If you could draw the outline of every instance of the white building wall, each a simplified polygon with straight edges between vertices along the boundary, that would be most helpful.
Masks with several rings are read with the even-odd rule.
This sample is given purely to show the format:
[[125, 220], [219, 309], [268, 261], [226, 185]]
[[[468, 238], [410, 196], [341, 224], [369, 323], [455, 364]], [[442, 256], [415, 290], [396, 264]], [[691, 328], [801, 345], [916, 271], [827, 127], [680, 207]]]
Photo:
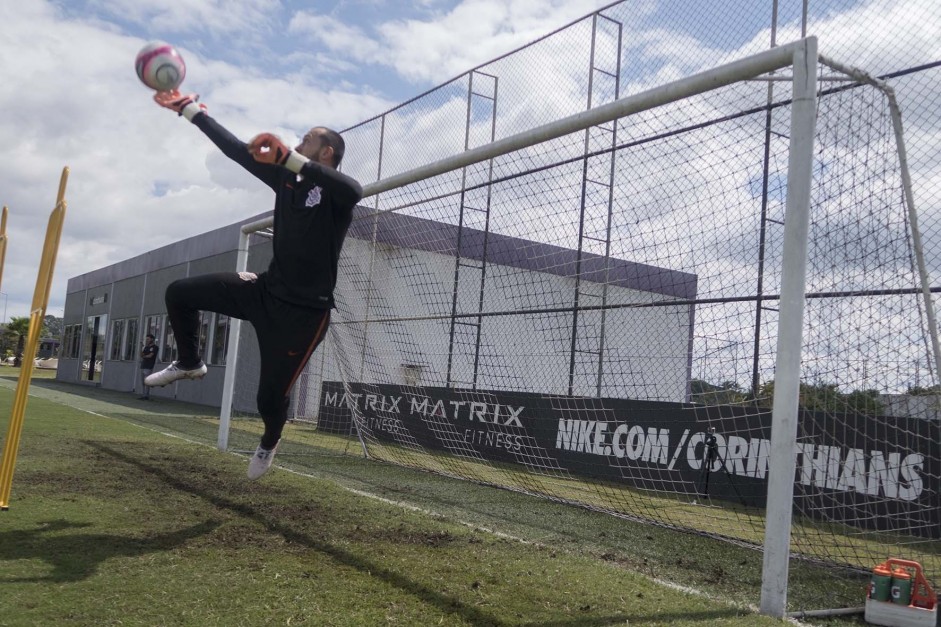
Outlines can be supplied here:
[[[455, 260], [454, 256], [381, 244], [375, 246], [361, 239], [347, 238], [336, 293], [338, 307], [328, 339], [312, 360], [297, 399], [299, 415], [315, 416], [322, 380], [343, 380], [404, 385], [419, 365], [421, 386], [447, 386], [448, 360]], [[457, 313], [493, 312], [526, 309], [557, 309], [565, 311], [527, 315], [490, 316], [482, 318], [476, 388], [564, 395], [568, 394], [574, 278], [492, 263], [487, 264], [483, 305], [480, 310], [480, 264], [467, 259], [468, 266], [462, 265], [457, 295]], [[689, 375], [689, 345], [692, 328], [690, 305], [671, 307], [618, 308], [606, 312], [600, 396], [681, 402], [686, 400]], [[451, 366], [451, 382], [456, 388], [473, 386], [476, 316], [455, 325], [455, 346]], [[598, 396], [598, 354], [580, 353], [573, 394], [587, 396]], [[608, 288], [608, 304], [650, 303], [664, 300], [664, 295], [614, 285]], [[597, 349], [601, 323], [601, 312], [581, 312], [579, 327], [588, 349]], [[581, 291], [601, 293], [601, 284], [582, 282]], [[346, 373], [342, 374], [337, 344], [341, 344]], [[363, 319], [394, 321], [348, 324]], [[369, 289], [364, 281], [371, 270], [373, 280]]]
[[[398, 215], [380, 228], [378, 245], [364, 238], [362, 229], [352, 228], [344, 246], [336, 294], [338, 306], [327, 340], [314, 355], [295, 392], [294, 407], [298, 415], [315, 416], [323, 379], [435, 386], [447, 386], [455, 271], [455, 226]], [[561, 395], [568, 394], [574, 286], [571, 261], [576, 252], [491, 233], [488, 257], [506, 262], [487, 262], [483, 304], [480, 299], [482, 249], [467, 246], [468, 256], [462, 259], [457, 291], [457, 313], [560, 310], [535, 314], [482, 317], [476, 379], [474, 383], [474, 347], [476, 343], [476, 315], [455, 326], [455, 349], [451, 357], [452, 386]], [[685, 401], [689, 374], [688, 348], [691, 335], [691, 307], [671, 307], [619, 308], [606, 313], [601, 385], [598, 389], [597, 353], [578, 353], [573, 395]], [[133, 278], [142, 286], [127, 298], [123, 318], [141, 311], [140, 330], [147, 315], [162, 315], [168, 269], [177, 269], [179, 276], [223, 269], [234, 263], [237, 223], [71, 279], [66, 300], [66, 322], [85, 322], [84, 304], [90, 292]], [[258, 371], [257, 341], [251, 326], [243, 324], [234, 409], [254, 413]], [[157, 393], [208, 405], [219, 404], [224, 366], [219, 365], [200, 386], [159, 389]], [[608, 304], [659, 302], [670, 298], [657, 289], [634, 289], [612, 283], [608, 292]], [[596, 350], [600, 328], [600, 312], [580, 312], [579, 349]], [[270, 240], [260, 238], [252, 244], [248, 268], [259, 273], [267, 267], [271, 254]], [[101, 382], [110, 389], [129, 389], [136, 361], [128, 363], [128, 376]], [[662, 269], [635, 268], [640, 284], [670, 272]], [[61, 380], [76, 380], [75, 365], [64, 359], [57, 374]], [[579, 292], [601, 294], [601, 283], [583, 280]], [[683, 275], [676, 280], [689, 282], [687, 297], [694, 296], [694, 277]], [[370, 319], [396, 320], [364, 325], [368, 303]], [[465, 244], [482, 233], [465, 229]], [[591, 263], [586, 263], [584, 276], [591, 276]]]

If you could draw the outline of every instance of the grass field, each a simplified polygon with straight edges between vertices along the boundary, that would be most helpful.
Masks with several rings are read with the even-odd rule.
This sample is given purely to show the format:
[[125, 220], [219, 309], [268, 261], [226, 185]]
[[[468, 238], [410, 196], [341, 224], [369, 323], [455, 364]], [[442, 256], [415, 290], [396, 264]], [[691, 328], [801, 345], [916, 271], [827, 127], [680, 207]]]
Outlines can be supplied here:
[[[9, 511], [0, 514], [0, 625], [573, 625], [777, 625], [747, 609], [759, 596], [761, 556], [756, 552], [696, 536], [669, 531], [510, 492], [312, 448], [303, 461], [285, 455], [283, 466], [306, 469], [304, 474], [277, 469], [255, 484], [243, 478], [247, 458], [214, 450], [216, 424], [211, 409], [167, 401], [138, 402], [134, 395], [56, 382], [40, 371], [33, 381]], [[794, 563], [789, 599], [795, 608], [837, 607], [833, 599], [857, 597], [861, 606], [865, 578]], [[17, 372], [0, 369], [0, 413], [4, 435]], [[844, 617], [826, 624], [854, 624]]]

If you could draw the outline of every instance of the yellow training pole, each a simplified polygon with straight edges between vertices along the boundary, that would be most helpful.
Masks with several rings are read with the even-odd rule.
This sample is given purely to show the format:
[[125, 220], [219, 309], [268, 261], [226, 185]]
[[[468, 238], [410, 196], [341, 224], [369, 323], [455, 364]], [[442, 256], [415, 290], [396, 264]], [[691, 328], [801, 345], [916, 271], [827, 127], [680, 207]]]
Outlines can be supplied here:
[[11, 417], [0, 466], [0, 511], [8, 510], [13, 475], [34, 362], [32, 356], [36, 354], [49, 297], [56, 258], [60, 241], [66, 206], [64, 194], [70, 168], [64, 167], [61, 176], [56, 205], [49, 218], [31, 309], [30, 320], [24, 357], [16, 389]]
[[7, 206], [3, 206], [2, 211], [2, 217], [0, 217], [0, 286], [2, 286], [2, 279], [7, 240], [6, 231], [6, 224], [8, 212]]

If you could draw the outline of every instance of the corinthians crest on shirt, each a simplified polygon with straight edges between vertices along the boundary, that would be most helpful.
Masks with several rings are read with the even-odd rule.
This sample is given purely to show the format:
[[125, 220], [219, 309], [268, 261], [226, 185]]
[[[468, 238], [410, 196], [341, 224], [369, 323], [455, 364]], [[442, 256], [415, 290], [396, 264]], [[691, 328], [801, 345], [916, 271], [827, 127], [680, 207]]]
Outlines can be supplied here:
[[321, 187], [317, 186], [311, 188], [308, 194], [307, 198], [305, 202], [305, 207], [314, 207], [320, 204], [321, 198]]

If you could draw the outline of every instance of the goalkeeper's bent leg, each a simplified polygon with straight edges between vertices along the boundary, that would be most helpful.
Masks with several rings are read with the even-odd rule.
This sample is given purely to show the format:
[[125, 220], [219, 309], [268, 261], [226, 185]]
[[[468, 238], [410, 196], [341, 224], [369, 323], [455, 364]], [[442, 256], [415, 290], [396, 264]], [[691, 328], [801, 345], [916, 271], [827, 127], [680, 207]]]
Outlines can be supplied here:
[[170, 284], [165, 292], [165, 302], [178, 349], [180, 367], [187, 368], [198, 366], [202, 362], [198, 350], [199, 311], [211, 311], [242, 319], [249, 319], [253, 301], [258, 301], [254, 286], [255, 282], [238, 273], [216, 273], [180, 279]]

